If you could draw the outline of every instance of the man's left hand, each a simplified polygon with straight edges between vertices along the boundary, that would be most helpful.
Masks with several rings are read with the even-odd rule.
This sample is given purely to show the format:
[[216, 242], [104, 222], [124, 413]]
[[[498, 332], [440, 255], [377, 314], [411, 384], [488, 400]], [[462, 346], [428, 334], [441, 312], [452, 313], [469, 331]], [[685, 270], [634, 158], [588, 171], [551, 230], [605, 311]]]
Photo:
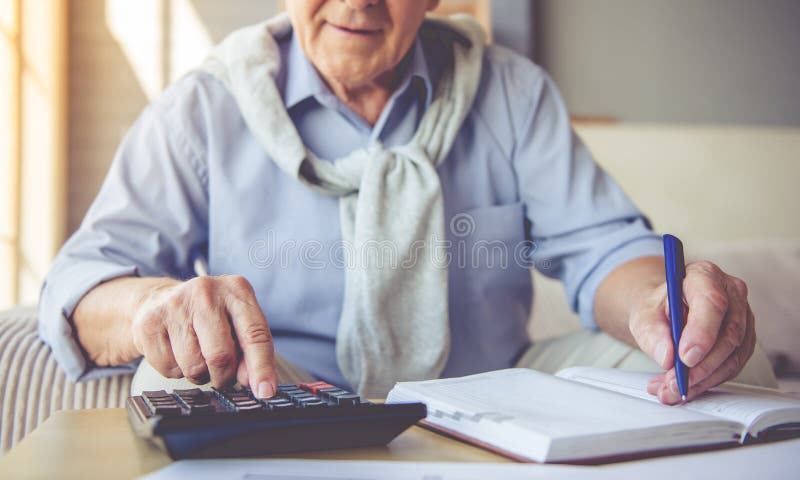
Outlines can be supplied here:
[[[680, 358], [689, 369], [688, 399], [737, 376], [753, 353], [756, 339], [753, 313], [747, 301], [747, 286], [743, 280], [727, 274], [711, 262], [702, 261], [687, 265], [683, 288], [688, 308], [688, 315], [679, 346]], [[666, 370], [652, 379], [646, 388], [650, 394], [657, 395], [661, 402], [668, 404], [678, 404], [681, 399], [677, 385], [674, 367], [674, 352], [671, 336], [666, 284], [662, 283], [635, 309], [630, 318], [629, 328], [640, 348]]]

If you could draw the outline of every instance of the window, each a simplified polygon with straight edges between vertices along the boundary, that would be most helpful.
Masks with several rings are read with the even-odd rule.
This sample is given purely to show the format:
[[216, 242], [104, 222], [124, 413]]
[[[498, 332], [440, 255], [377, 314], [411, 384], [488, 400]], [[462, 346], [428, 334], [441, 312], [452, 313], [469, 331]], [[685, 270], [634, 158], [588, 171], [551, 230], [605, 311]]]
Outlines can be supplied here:
[[64, 155], [66, 134], [65, 109], [66, 102], [65, 67], [65, 14], [66, 0], [0, 0], [0, 309], [22, 302], [36, 302], [42, 279], [56, 250], [63, 240], [64, 224]]

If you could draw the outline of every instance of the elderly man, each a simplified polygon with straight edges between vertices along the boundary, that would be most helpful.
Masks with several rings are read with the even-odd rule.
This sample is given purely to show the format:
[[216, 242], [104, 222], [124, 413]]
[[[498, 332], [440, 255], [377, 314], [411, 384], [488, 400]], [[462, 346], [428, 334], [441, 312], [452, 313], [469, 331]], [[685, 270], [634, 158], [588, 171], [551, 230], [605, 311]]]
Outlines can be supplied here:
[[[647, 389], [667, 404], [677, 401], [660, 240], [624, 193], [596, 164], [570, 128], [568, 115], [553, 83], [539, 67], [502, 47], [487, 46], [474, 23], [465, 19], [425, 20], [436, 0], [294, 0], [287, 3], [288, 15], [235, 33], [215, 50], [203, 67], [180, 80], [144, 111], [121, 145], [105, 183], [81, 227], [64, 246], [46, 280], [41, 299], [41, 334], [72, 378], [89, 378], [131, 368], [143, 356], [133, 388], [154, 388], [176, 378], [222, 386], [237, 380], [265, 399], [275, 394], [277, 382], [317, 378], [370, 395], [381, 396], [398, 380], [455, 376], [518, 365], [549, 370], [579, 363], [668, 370], [654, 378]], [[738, 375], [755, 349], [754, 319], [744, 283], [705, 261], [688, 265], [684, 287], [689, 316], [678, 354], [691, 369], [689, 397]], [[530, 264], [563, 281], [572, 307], [580, 313], [586, 332], [533, 346], [525, 331], [531, 307]], [[754, 356], [755, 370], [764, 385], [774, 380], [762, 357]], [[210, 276], [195, 276], [193, 265], [206, 257]]]

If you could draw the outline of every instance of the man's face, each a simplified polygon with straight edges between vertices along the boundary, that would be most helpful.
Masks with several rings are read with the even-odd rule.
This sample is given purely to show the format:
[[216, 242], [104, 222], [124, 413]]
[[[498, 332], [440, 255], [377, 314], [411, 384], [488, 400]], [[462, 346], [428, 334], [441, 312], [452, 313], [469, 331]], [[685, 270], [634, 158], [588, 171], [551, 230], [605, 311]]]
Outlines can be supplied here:
[[425, 13], [439, 5], [437, 0], [287, 0], [287, 7], [295, 33], [305, 54], [325, 78], [342, 84], [348, 87], [356, 87], [369, 83], [396, 67], [413, 43], [418, 30], [424, 19]]

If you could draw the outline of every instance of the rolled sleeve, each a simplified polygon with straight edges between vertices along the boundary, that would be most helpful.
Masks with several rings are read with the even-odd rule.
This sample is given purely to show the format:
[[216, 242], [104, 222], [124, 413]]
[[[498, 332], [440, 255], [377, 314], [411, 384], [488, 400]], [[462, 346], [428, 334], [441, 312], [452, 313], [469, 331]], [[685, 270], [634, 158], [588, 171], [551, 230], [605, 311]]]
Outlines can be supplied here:
[[586, 328], [597, 328], [594, 316], [594, 299], [599, 286], [609, 273], [618, 266], [635, 258], [662, 254], [660, 237], [650, 229], [649, 222], [618, 185], [594, 160], [582, 141], [572, 130], [567, 111], [555, 86], [543, 71], [538, 70], [531, 77], [534, 83], [527, 108], [519, 118], [514, 159], [520, 196], [525, 205], [533, 245], [532, 256], [534, 266], [545, 275], [562, 281], [572, 310], [580, 314], [582, 325]]
[[654, 234], [642, 225], [640, 220], [630, 225], [618, 227], [617, 237], [624, 237], [619, 245], [613, 245], [613, 241], [609, 243], [607, 251], [584, 278], [583, 285], [573, 288], [578, 294], [577, 306], [583, 327], [595, 329], [598, 327], [594, 317], [594, 302], [598, 288], [604, 279], [617, 267], [636, 258], [662, 255], [662, 242], [659, 236]]
[[[72, 381], [87, 380], [104, 376], [130, 372], [135, 368], [131, 365], [115, 367], [97, 368], [88, 368], [88, 362], [73, 332], [73, 328], [69, 319], [78, 303], [87, 292], [101, 283], [119, 277], [136, 275], [136, 267], [95, 261], [91, 262], [68, 262], [64, 265], [55, 266], [51, 271], [51, 281], [46, 281], [42, 289], [39, 308], [38, 334], [51, 347], [55, 359]], [[60, 281], [62, 279], [70, 279], [70, 282]]]
[[72, 313], [84, 295], [96, 286], [111, 279], [127, 276], [154, 276], [187, 278], [193, 275], [192, 262], [198, 251], [202, 251], [207, 243], [208, 200], [206, 171], [202, 159], [201, 146], [186, 133], [187, 127], [198, 123], [192, 108], [191, 92], [179, 90], [165, 93], [169, 98], [148, 107], [133, 126], [118, 150], [104, 183], [81, 225], [60, 250], [45, 279], [40, 296], [38, 329], [40, 337], [51, 347], [56, 360], [71, 380], [84, 380], [131, 371], [136, 364], [97, 368], [86, 356], [77, 339], [71, 319]]

